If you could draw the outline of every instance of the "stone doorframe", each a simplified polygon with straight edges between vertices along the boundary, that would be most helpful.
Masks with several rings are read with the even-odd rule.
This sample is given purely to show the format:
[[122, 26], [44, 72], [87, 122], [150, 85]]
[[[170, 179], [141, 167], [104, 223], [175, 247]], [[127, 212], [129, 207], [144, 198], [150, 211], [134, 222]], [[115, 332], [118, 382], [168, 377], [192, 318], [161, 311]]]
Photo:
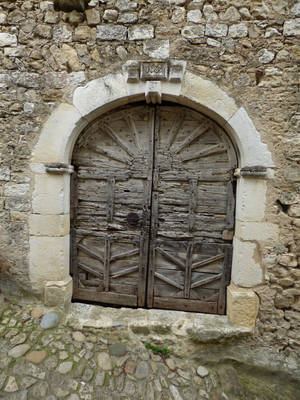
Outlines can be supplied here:
[[265, 221], [265, 214], [267, 183], [274, 166], [271, 156], [266, 144], [262, 143], [260, 136], [244, 108], [237, 106], [234, 100], [213, 83], [185, 70], [185, 65], [181, 62], [182, 68], [181, 75], [154, 81], [139, 80], [128, 66], [122, 73], [110, 74], [90, 82], [86, 86], [76, 88], [73, 97], [73, 104], [60, 104], [53, 112], [44, 125], [32, 155], [31, 168], [33, 174], [32, 213], [30, 217], [30, 276], [33, 292], [45, 295], [45, 303], [51, 306], [67, 305], [71, 301], [72, 287], [72, 280], [69, 273], [70, 180], [72, 151], [77, 138], [84, 127], [103, 113], [120, 106], [145, 99], [149, 102], [172, 101], [199, 111], [216, 121], [228, 134], [236, 147], [239, 159], [239, 169], [235, 170], [238, 177], [236, 219], [231, 284], [228, 289], [227, 306], [227, 315], [233, 324], [243, 326], [254, 327], [258, 309], [258, 298], [252, 288], [264, 282], [264, 272], [258, 249], [258, 241], [271, 240], [276, 236], [276, 226]]

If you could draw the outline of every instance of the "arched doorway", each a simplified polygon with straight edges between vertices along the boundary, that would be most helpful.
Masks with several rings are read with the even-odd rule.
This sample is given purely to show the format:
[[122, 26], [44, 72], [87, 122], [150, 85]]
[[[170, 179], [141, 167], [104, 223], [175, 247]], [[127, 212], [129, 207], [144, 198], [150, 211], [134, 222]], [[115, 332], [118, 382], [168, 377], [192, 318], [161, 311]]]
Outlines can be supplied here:
[[103, 115], [90, 123], [79, 136], [74, 148], [72, 162], [76, 172], [72, 175], [71, 232], [71, 272], [74, 284], [73, 298], [117, 305], [162, 308], [225, 314], [226, 287], [230, 282], [234, 212], [234, 192], [233, 171], [237, 166], [236, 155], [232, 144], [225, 132], [214, 122], [202, 114], [186, 107], [170, 103], [154, 106], [139, 103], [120, 108]]

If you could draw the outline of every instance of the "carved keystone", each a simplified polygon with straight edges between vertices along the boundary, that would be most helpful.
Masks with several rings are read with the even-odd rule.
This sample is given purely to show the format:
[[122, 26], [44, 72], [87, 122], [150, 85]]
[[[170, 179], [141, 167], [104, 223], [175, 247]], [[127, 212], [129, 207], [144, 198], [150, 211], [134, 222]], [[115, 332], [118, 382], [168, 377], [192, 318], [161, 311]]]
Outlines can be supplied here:
[[156, 104], [161, 104], [162, 97], [161, 90], [161, 82], [159, 81], [147, 81], [146, 83], [146, 87], [145, 96], [147, 104], [151, 104], [149, 103]]

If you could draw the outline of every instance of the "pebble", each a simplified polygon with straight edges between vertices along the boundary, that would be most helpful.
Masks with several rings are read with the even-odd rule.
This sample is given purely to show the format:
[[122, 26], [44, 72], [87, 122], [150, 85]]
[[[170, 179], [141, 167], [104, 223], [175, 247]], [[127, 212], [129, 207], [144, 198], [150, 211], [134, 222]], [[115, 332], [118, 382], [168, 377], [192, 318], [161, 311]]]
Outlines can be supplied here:
[[31, 311], [31, 316], [34, 318], [40, 318], [44, 313], [44, 309], [41, 307], [34, 307]]
[[41, 324], [40, 324], [43, 329], [49, 329], [57, 326], [59, 322], [59, 315], [53, 312], [48, 312], [50, 313], [47, 313], [42, 317]]
[[110, 355], [118, 357], [120, 357], [126, 354], [127, 350], [127, 348], [125, 344], [119, 343], [115, 343], [117, 344], [113, 344], [109, 347], [109, 351]]
[[149, 374], [150, 370], [149, 365], [149, 363], [145, 361], [138, 362], [135, 374], [135, 377], [138, 379], [142, 379], [146, 378]]
[[108, 371], [112, 369], [112, 362], [110, 357], [108, 353], [104, 352], [100, 352], [102, 353], [99, 353], [97, 359], [99, 368], [100, 368], [105, 371]]
[[65, 361], [67, 362], [62, 362], [57, 369], [58, 372], [62, 374], [66, 374], [71, 371], [71, 370], [73, 366], [73, 362], [69, 361]]
[[176, 369], [176, 365], [173, 359], [171, 358], [169, 358], [165, 360], [166, 364], [170, 370], [174, 371]]
[[175, 400], [183, 400], [183, 399], [180, 394], [178, 390], [174, 385], [170, 385], [170, 391], [174, 399]]
[[24, 333], [20, 333], [20, 334], [16, 336], [11, 339], [10, 343], [14, 345], [18, 345], [24, 343], [26, 341], [27, 335]]
[[27, 344], [22, 344], [15, 347], [8, 352], [8, 355], [14, 358], [18, 358], [24, 355], [30, 348], [31, 347]]
[[4, 390], [7, 392], [15, 392], [19, 390], [19, 388], [16, 381], [15, 377], [11, 376], [8, 379], [8, 381], [6, 385]]
[[34, 364], [39, 364], [44, 361], [45, 357], [46, 359], [47, 354], [46, 350], [43, 350], [39, 351], [33, 351], [27, 354], [25, 358], [28, 361]]
[[209, 371], [204, 367], [203, 366], [199, 366], [197, 369], [197, 374], [201, 377], [203, 378], [209, 375]]
[[75, 341], [80, 342], [84, 342], [86, 339], [85, 335], [78, 331], [76, 331], [72, 333], [72, 336]]

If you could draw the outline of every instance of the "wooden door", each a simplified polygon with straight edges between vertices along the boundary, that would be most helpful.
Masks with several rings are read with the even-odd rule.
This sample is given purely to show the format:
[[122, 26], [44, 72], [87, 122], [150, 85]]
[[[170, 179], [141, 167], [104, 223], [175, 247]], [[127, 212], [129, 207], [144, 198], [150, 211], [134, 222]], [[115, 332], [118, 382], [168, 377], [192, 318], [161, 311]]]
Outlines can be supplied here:
[[230, 233], [233, 229], [234, 207], [232, 172], [236, 165], [235, 154], [231, 143], [223, 131], [213, 122], [201, 114], [181, 106], [165, 105], [157, 107], [144, 105], [122, 108], [91, 123], [78, 138], [73, 155], [73, 164], [76, 171], [72, 178], [72, 273], [74, 281], [74, 298], [112, 304], [198, 311], [221, 314], [225, 312], [225, 290], [230, 278], [231, 254], [232, 249]]

